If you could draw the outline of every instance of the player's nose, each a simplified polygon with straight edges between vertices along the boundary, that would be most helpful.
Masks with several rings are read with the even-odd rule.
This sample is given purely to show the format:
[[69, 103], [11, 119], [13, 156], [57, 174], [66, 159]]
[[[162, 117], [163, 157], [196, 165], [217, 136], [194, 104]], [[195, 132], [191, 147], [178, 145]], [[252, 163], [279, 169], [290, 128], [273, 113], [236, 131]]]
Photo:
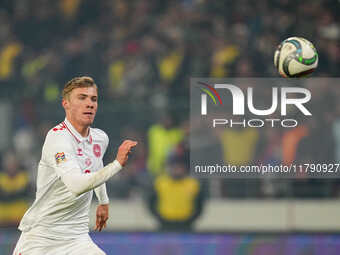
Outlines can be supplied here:
[[94, 108], [95, 104], [92, 100], [86, 100], [86, 107], [88, 108], [92, 108], [90, 109]]

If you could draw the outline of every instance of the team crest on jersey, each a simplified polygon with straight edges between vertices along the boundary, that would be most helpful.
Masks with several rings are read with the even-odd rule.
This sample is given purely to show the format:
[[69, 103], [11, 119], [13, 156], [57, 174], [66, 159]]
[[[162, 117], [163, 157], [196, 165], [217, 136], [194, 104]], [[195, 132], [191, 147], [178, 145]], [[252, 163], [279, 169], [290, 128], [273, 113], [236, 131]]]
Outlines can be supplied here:
[[93, 147], [93, 152], [96, 157], [100, 157], [101, 155], [101, 148], [98, 144], [94, 144]]
[[60, 152], [62, 153], [56, 153], [55, 155], [56, 163], [58, 164], [62, 162], [65, 162], [66, 160], [66, 158], [64, 152]]

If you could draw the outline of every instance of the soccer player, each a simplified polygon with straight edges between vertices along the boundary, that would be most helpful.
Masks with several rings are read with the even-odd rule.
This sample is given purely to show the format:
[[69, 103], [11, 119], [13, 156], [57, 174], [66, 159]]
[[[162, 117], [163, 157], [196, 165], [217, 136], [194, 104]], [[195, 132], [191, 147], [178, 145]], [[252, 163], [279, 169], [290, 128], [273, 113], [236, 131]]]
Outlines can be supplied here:
[[62, 105], [65, 110], [66, 116], [65, 120], [48, 132], [43, 146], [41, 159], [38, 168], [36, 200], [25, 214], [20, 223], [19, 228], [22, 232], [13, 254], [18, 255], [59, 255], [64, 254], [85, 255], [106, 254], [95, 245], [88, 234], [89, 230], [89, 210], [94, 190], [99, 202], [96, 213], [96, 230], [100, 231], [105, 227], [108, 216], [108, 207], [109, 201], [106, 190], [105, 182], [120, 170], [126, 164], [130, 151], [138, 143], [130, 140], [125, 140], [119, 147], [115, 160], [104, 168], [102, 159], [109, 142], [108, 137], [102, 130], [90, 127], [94, 120], [97, 110], [98, 102], [97, 86], [91, 77], [75, 77], [65, 85], [62, 94]]

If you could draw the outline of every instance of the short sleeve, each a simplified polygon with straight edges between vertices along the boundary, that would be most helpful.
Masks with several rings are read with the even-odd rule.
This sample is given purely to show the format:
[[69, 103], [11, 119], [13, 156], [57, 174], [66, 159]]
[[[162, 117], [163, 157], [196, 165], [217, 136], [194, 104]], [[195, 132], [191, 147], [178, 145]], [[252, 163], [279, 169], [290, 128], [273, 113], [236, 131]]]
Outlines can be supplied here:
[[71, 141], [61, 132], [60, 133], [56, 132], [51, 132], [47, 135], [43, 149], [43, 153], [42, 157], [46, 163], [54, 168], [58, 177], [60, 177], [66, 173], [70, 171], [75, 171], [79, 170], [80, 174], [81, 170], [76, 158], [75, 152], [72, 145]]

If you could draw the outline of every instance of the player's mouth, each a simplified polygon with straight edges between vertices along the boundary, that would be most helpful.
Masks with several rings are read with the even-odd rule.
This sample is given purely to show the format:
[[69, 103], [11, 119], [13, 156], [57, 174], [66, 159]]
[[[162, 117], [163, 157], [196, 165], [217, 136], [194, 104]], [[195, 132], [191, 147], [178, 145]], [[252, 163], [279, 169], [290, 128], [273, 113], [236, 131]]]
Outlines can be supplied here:
[[84, 112], [83, 114], [87, 116], [93, 116], [95, 114], [92, 112]]

